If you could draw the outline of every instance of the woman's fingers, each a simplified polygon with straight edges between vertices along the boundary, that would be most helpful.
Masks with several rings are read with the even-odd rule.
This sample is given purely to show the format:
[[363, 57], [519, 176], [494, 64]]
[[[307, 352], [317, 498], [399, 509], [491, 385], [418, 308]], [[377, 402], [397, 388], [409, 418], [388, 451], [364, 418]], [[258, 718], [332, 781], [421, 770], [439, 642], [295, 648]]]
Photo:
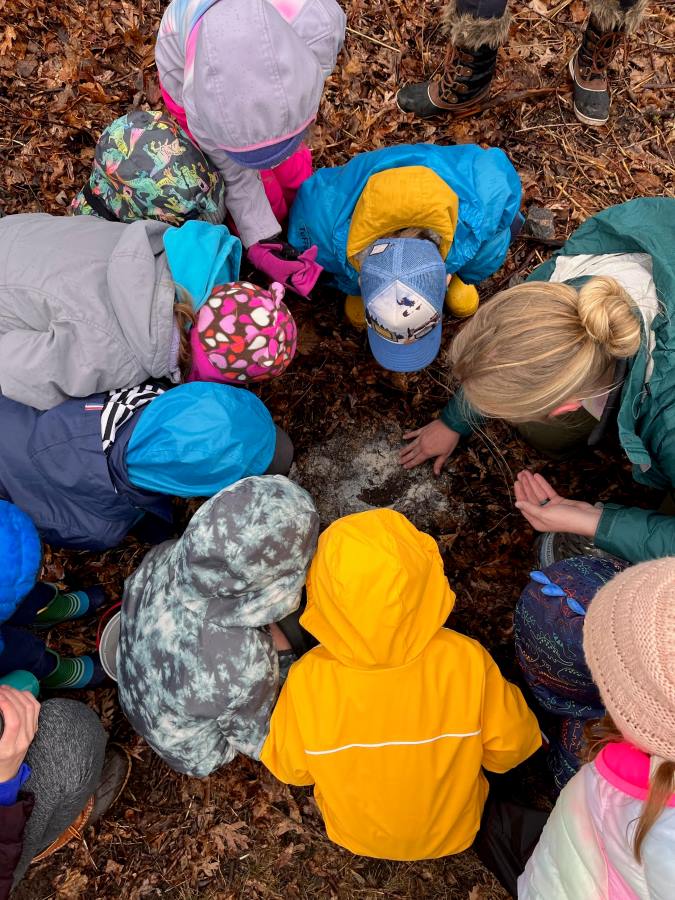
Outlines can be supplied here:
[[405, 469], [410, 469], [415, 467], [421, 464], [427, 460], [428, 456], [420, 450], [419, 452], [409, 458], [402, 464]]
[[419, 441], [415, 441], [409, 445], [401, 450], [399, 454], [399, 458], [401, 462], [402, 462], [417, 455], [420, 451], [420, 445]]
[[403, 439], [408, 440], [418, 437], [422, 432], [425, 428], [421, 428], [408, 432], [403, 435]]
[[559, 495], [547, 480], [541, 475], [537, 473], [533, 476], [531, 476], [534, 484], [538, 490], [542, 492], [547, 499], [556, 499]]
[[530, 503], [538, 503], [543, 497], [540, 498], [534, 486], [532, 475], [529, 471], [525, 470], [518, 475], [517, 483], [520, 485], [522, 495], [522, 499]]
[[547, 490], [547, 485], [544, 479], [537, 480], [537, 477], [528, 472], [528, 483], [530, 487], [530, 491], [536, 503], [540, 505], [545, 504], [551, 500], [550, 490]]

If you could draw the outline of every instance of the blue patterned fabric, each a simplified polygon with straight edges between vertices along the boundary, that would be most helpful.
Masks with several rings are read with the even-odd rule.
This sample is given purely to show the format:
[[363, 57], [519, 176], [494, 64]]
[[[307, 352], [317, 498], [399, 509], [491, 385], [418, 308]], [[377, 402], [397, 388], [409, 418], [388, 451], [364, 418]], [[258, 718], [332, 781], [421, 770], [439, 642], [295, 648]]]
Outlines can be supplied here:
[[315, 550], [319, 521], [312, 499], [302, 488], [282, 476], [247, 477], [208, 500], [193, 517], [182, 537], [151, 550], [125, 585], [117, 661], [120, 704], [133, 727], [174, 770], [201, 778], [232, 760], [238, 751], [257, 758], [265, 738], [278, 690], [279, 666], [271, 635], [263, 626], [279, 621], [298, 607], [307, 569]]
[[[585, 661], [583, 650], [583, 634], [584, 614], [598, 590], [629, 564], [616, 559], [589, 557], [574, 557], [557, 562], [542, 571], [550, 584], [532, 578], [518, 600], [515, 612], [515, 641], [517, 658], [525, 680], [537, 700], [545, 711], [561, 718], [560, 726], [551, 733], [545, 728], [551, 741], [549, 760], [558, 787], [562, 788], [579, 766], [578, 756], [584, 722], [604, 716], [602, 701]], [[551, 590], [551, 584], [560, 589], [557, 593]]]

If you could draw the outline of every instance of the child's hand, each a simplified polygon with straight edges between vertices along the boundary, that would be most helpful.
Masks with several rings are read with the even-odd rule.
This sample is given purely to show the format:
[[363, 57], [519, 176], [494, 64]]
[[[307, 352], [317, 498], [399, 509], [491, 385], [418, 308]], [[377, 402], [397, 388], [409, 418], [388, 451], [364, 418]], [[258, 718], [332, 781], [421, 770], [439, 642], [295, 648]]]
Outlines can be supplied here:
[[308, 297], [323, 269], [316, 261], [318, 249], [315, 245], [300, 254], [290, 245], [276, 238], [260, 242], [249, 247], [247, 253], [250, 262], [259, 270], [304, 297]]
[[37, 731], [40, 705], [29, 691], [21, 691], [6, 685], [0, 685], [0, 709], [4, 722], [4, 728], [0, 742], [0, 782], [11, 780], [17, 773], [21, 765]]
[[602, 510], [586, 502], [570, 500], [561, 497], [541, 475], [524, 470], [518, 476], [514, 486], [517, 507], [528, 521], [536, 530], [544, 532], [566, 532], [578, 534], [590, 538], [594, 538], [601, 515]]
[[399, 460], [405, 469], [411, 469], [431, 458], [435, 458], [433, 469], [435, 476], [440, 475], [444, 463], [454, 450], [459, 442], [460, 435], [437, 419], [419, 429], [404, 434], [404, 439], [412, 441], [400, 451]]

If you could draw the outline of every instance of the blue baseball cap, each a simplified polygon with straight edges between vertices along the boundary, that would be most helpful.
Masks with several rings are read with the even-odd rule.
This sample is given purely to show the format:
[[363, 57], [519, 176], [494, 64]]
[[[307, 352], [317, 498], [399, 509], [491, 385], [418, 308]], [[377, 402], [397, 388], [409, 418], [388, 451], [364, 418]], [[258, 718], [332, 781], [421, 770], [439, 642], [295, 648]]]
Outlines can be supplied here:
[[440, 349], [442, 330], [442, 315], [447, 283], [447, 276], [444, 262], [437, 247], [429, 240], [406, 238], [384, 238], [372, 244], [362, 264], [360, 280], [371, 351], [379, 364], [390, 371], [411, 372], [423, 369], [435, 359]]

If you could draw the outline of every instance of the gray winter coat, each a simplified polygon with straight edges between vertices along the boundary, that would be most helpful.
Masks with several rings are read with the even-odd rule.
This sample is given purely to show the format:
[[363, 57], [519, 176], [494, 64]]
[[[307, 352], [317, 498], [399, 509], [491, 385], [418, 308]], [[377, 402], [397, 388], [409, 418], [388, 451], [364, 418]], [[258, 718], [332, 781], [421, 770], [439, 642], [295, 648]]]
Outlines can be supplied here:
[[117, 660], [120, 704], [133, 727], [173, 769], [189, 775], [203, 777], [232, 760], [238, 751], [257, 759], [265, 738], [278, 689], [278, 659], [270, 634], [262, 627], [283, 618], [298, 607], [306, 573], [315, 549], [318, 532], [318, 516], [311, 498], [302, 488], [280, 475], [245, 478], [208, 500], [193, 517], [182, 537], [152, 549], [125, 585]]
[[[332, 72], [345, 35], [346, 16], [336, 0], [172, 0], [164, 13], [156, 43], [155, 58], [161, 84], [173, 101], [185, 110], [190, 131], [198, 145], [222, 173], [226, 183], [226, 204], [246, 248], [282, 230], [266, 197], [260, 172], [237, 165], [222, 148], [240, 149], [260, 146], [296, 132], [316, 117], [326, 77]], [[193, 60], [186, 62], [185, 46], [195, 19], [202, 15]]]
[[162, 240], [167, 225], [153, 220], [121, 224], [91, 217], [56, 217], [44, 214], [23, 214], [0, 218], [0, 394], [39, 409], [48, 409], [69, 398], [133, 386], [149, 378], [168, 377], [175, 291]]

